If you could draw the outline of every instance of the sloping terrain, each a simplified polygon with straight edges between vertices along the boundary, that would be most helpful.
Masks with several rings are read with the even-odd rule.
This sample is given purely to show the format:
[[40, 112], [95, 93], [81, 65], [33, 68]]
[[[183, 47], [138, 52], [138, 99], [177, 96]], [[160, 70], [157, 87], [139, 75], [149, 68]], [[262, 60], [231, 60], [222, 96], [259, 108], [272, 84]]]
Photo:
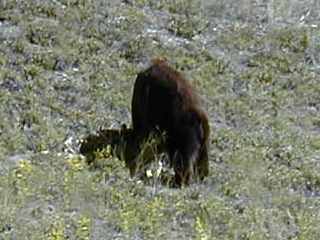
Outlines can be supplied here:
[[[0, 239], [227, 239], [320, 239], [320, 2], [315, 0], [141, 0], [31, 0], [25, 1], [5, 0], [0, 3]], [[211, 130], [210, 149], [210, 175], [204, 182], [181, 189], [173, 189], [163, 184], [154, 175], [147, 184], [130, 177], [124, 163], [103, 153], [99, 157], [100, 167], [92, 170], [78, 153], [79, 139], [101, 127], [117, 128], [123, 123], [130, 125], [130, 106], [133, 84], [137, 73], [146, 67], [151, 59], [158, 56], [166, 57], [175, 68], [180, 69], [198, 90], [210, 119]]]

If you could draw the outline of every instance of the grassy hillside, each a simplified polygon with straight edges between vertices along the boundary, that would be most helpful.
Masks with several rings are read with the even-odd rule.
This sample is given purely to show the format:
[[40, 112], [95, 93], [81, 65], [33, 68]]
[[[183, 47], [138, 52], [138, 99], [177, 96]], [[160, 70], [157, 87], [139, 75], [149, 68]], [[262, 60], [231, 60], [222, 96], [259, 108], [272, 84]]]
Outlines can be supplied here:
[[[172, 0], [5, 0], [0, 3], [0, 239], [209, 239], [237, 239], [242, 240], [282, 239], [316, 240], [320, 237], [320, 2], [312, 0]], [[116, 128], [122, 123], [130, 124], [130, 106], [133, 84], [137, 73], [146, 67], [154, 56], [166, 57], [175, 68], [182, 70], [201, 94], [204, 107], [208, 113], [211, 127], [210, 152], [210, 175], [203, 183], [180, 189], [173, 189], [161, 184], [155, 176], [147, 183], [130, 178], [124, 163], [105, 154], [97, 157], [101, 165], [92, 170], [78, 153], [79, 139], [101, 127]]]

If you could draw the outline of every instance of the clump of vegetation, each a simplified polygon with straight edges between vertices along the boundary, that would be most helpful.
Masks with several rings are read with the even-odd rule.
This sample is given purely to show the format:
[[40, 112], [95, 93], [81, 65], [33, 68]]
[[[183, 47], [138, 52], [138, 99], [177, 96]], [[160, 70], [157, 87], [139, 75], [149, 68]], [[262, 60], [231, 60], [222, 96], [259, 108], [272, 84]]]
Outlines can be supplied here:
[[284, 51], [288, 50], [296, 53], [303, 52], [309, 47], [310, 43], [308, 29], [306, 28], [300, 27], [302, 28], [293, 28], [277, 29], [275, 30], [271, 33], [273, 36], [271, 41], [275, 42], [280, 49]]
[[207, 27], [206, 23], [201, 20], [203, 20], [200, 15], [198, 18], [196, 18], [192, 17], [187, 14], [185, 15], [179, 15], [173, 16], [170, 22], [169, 29], [171, 31], [177, 35], [178, 36], [185, 38], [190, 39], [200, 33]]
[[168, 10], [172, 15], [169, 26], [169, 30], [173, 32], [178, 36], [188, 39], [190, 39], [196, 35], [199, 34], [207, 28], [208, 23], [203, 16], [204, 13], [201, 7], [201, 1], [176, 1], [168, 4]]

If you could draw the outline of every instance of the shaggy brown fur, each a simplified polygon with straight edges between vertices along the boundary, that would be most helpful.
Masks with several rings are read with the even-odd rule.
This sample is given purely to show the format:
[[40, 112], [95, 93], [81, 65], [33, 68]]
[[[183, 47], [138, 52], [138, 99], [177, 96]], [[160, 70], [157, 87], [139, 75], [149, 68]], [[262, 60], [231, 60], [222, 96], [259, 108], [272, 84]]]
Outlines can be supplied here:
[[197, 177], [202, 179], [208, 175], [208, 151], [209, 126], [206, 113], [201, 109], [198, 98], [194, 90], [187, 80], [177, 71], [168, 65], [167, 61], [160, 59], [155, 59], [149, 68], [139, 73], [135, 82], [132, 103], [132, 118], [134, 135], [141, 139], [147, 138], [151, 132], [166, 132], [166, 148], [170, 158], [170, 162], [174, 169], [175, 173], [175, 181], [178, 186], [185, 184], [189, 184], [193, 177]]

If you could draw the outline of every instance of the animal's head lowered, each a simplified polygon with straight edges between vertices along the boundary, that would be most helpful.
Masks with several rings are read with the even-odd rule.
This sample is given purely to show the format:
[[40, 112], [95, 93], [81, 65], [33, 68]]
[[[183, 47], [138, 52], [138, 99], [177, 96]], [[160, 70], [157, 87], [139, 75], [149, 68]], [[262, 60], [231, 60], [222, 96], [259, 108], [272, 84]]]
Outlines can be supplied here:
[[136, 148], [139, 146], [135, 143], [136, 141], [135, 136], [132, 128], [127, 128], [125, 124], [123, 124], [120, 129], [103, 129], [99, 130], [96, 134], [91, 134], [84, 138], [81, 142], [79, 152], [87, 157], [91, 158], [90, 163], [96, 151], [102, 150], [110, 146], [111, 148], [111, 154], [126, 162], [127, 162], [134, 158], [137, 151]]

